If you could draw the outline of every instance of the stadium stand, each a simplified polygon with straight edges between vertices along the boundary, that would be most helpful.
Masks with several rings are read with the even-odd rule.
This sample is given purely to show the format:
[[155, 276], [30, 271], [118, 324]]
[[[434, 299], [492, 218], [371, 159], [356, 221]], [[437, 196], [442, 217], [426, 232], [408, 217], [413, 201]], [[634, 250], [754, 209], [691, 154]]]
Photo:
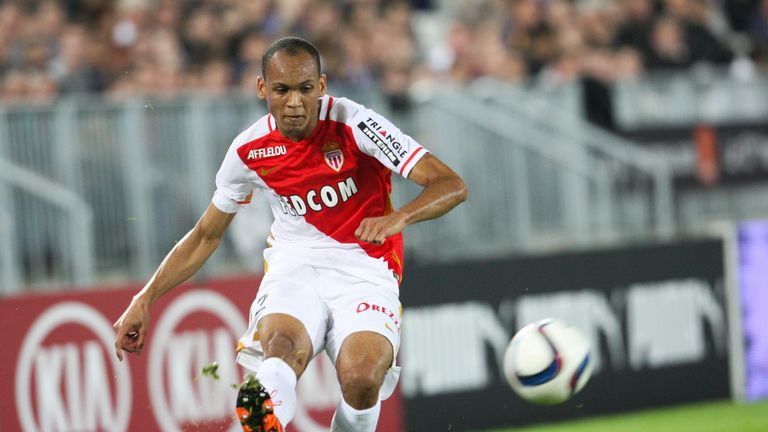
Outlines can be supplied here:
[[[726, 181], [720, 189], [679, 188], [680, 182], [702, 184], [692, 148], [655, 152], [636, 143], [656, 137], [643, 131], [649, 127], [693, 128], [701, 124], [760, 123], [768, 114], [768, 35], [768, 1], [665, 0], [579, 1], [376, 1], [123, 0], [111, 2], [49, 1], [7, 1], [0, 4], [0, 159], [6, 165], [0, 185], [0, 239], [0, 267], [5, 289], [145, 277], [209, 200], [214, 170], [233, 135], [265, 110], [254, 94], [261, 54], [268, 41], [286, 34], [302, 35], [319, 45], [332, 91], [353, 98], [388, 115], [460, 169], [474, 186], [473, 204], [436, 223], [412, 228], [408, 252], [414, 261], [441, 261], [700, 232], [715, 220], [763, 215], [761, 188]], [[230, 272], [235, 256], [248, 249], [251, 258], [260, 252], [231, 240], [206, 268], [214, 272]], [[747, 180], [763, 179], [764, 168], [743, 164]], [[706, 174], [709, 184], [730, 177], [726, 168]], [[510, 165], [518, 168], [490, 183], [487, 172], [504, 172]], [[401, 201], [414, 191], [400, 184], [394, 199]], [[729, 160], [737, 165], [745, 147], [740, 144]], [[472, 228], [478, 220], [491, 229], [477, 235]], [[472, 157], [463, 156], [468, 141], [474, 146]], [[759, 127], [732, 134], [764, 133]], [[50, 152], [58, 162], [39, 157]], [[498, 211], [515, 217], [498, 218]]]

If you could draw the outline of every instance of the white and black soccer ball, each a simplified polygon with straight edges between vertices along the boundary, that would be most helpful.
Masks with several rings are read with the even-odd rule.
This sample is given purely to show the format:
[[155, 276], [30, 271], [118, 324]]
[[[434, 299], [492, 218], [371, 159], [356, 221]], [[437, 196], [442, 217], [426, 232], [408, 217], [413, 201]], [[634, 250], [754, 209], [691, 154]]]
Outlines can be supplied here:
[[583, 388], [591, 376], [592, 364], [590, 357], [590, 344], [585, 336], [576, 328], [554, 319], [546, 319], [526, 325], [512, 338], [506, 350], [503, 361], [504, 374], [512, 389], [522, 398], [535, 403], [552, 405], [566, 401]]

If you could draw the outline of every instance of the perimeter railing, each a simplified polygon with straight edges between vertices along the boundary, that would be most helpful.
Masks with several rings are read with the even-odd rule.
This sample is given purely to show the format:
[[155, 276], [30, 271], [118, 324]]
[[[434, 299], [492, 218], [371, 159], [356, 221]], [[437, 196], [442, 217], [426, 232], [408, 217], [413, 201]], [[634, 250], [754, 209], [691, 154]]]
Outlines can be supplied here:
[[[267, 111], [265, 105], [251, 97], [233, 95], [222, 98], [190, 95], [172, 99], [148, 97], [119, 101], [87, 96], [66, 98], [50, 106], [3, 106], [0, 110], [0, 282], [5, 293], [45, 286], [69, 286], [120, 279], [146, 279], [169, 249], [189, 230], [210, 201], [216, 171], [233, 137]], [[385, 96], [373, 90], [358, 91], [341, 89], [333, 93], [360, 101], [388, 116], [465, 178], [471, 191], [468, 202], [442, 218], [409, 227], [406, 232], [407, 255], [411, 260], [424, 262], [482, 258], [555, 249], [588, 247], [647, 238], [665, 238], [680, 232], [678, 201], [673, 190], [667, 161], [628, 141], [588, 125], [581, 114], [581, 96], [578, 87], [513, 86], [499, 82], [479, 81], [468, 87], [417, 94], [409, 110], [390, 110]], [[238, 216], [230, 234], [203, 272], [218, 273], [260, 268], [259, 247], [268, 228], [270, 216], [258, 211]], [[394, 199], [396, 206], [417, 195], [419, 188], [404, 180], [395, 180]], [[759, 97], [750, 101], [759, 109]], [[618, 111], [631, 109], [619, 103]], [[623, 90], [615, 90], [620, 101]]]

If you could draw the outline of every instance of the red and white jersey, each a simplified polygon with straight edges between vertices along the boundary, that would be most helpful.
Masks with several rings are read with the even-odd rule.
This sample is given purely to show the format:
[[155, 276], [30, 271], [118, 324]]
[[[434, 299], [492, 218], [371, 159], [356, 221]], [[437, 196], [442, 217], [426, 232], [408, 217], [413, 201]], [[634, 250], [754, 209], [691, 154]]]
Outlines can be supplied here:
[[428, 151], [382, 116], [348, 99], [325, 96], [321, 100], [318, 125], [309, 137], [297, 143], [280, 135], [272, 115], [264, 116], [237, 137], [230, 147], [216, 177], [216, 190], [212, 203], [221, 211], [233, 213], [250, 200], [254, 191], [263, 191], [269, 202], [274, 216], [270, 239], [270, 255], [285, 251], [286, 259], [308, 261], [316, 265], [362, 265], [379, 263], [402, 276], [403, 243], [402, 234], [389, 237], [383, 245], [376, 245], [358, 241], [353, 234], [364, 218], [382, 216], [394, 211], [390, 199], [392, 170], [405, 178], [417, 163]]

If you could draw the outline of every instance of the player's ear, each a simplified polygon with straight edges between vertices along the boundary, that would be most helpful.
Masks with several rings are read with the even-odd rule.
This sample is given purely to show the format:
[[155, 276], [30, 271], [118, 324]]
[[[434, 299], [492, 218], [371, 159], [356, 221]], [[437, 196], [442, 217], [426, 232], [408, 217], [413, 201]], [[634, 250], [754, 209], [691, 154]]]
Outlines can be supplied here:
[[258, 76], [257, 81], [256, 88], [257, 86], [257, 94], [260, 100], [261, 99], [265, 99], [266, 97], [266, 84], [265, 80], [262, 76]]
[[324, 96], [326, 94], [327, 88], [327, 78], [325, 74], [320, 74], [319, 84], [320, 96]]

